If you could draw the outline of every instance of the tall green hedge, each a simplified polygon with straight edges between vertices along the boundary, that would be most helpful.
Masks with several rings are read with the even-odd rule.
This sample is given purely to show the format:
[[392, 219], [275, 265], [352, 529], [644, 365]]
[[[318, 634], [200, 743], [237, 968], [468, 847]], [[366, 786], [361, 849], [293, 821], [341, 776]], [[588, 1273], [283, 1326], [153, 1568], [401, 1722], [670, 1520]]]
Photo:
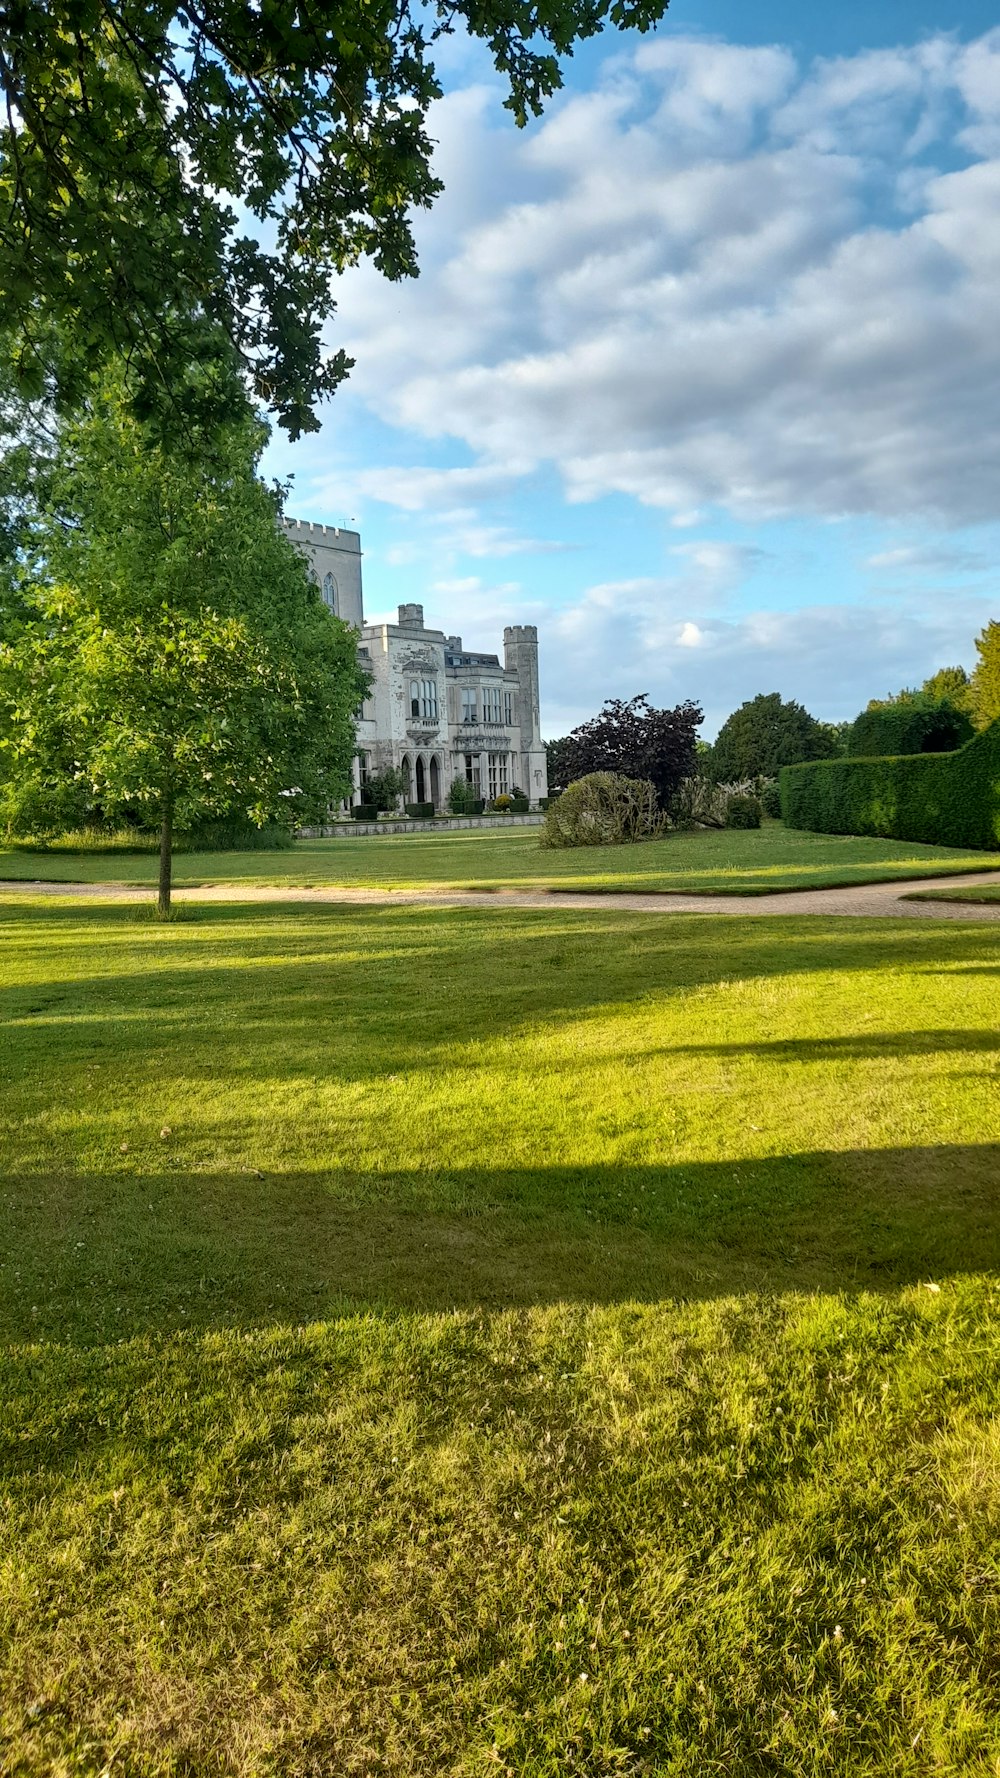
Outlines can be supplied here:
[[846, 758], [784, 767], [780, 774], [782, 813], [787, 826], [821, 832], [874, 836], [950, 846], [1000, 850], [1000, 724], [999, 720], [956, 751], [873, 758]]
[[930, 700], [918, 696], [910, 701], [883, 705], [862, 712], [852, 725], [847, 738], [846, 753], [852, 757], [893, 756], [952, 751], [963, 746], [974, 735], [973, 725], [967, 713], [947, 699]]

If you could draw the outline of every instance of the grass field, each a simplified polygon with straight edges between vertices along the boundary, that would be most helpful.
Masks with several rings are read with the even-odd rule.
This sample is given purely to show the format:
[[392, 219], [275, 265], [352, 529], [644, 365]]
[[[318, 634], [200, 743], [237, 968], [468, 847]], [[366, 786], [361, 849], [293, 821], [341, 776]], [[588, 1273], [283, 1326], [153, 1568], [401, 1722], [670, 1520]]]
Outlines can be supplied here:
[[[559, 889], [668, 891], [755, 894], [777, 889], [819, 887], [1000, 868], [1000, 855], [877, 840], [796, 832], [771, 821], [758, 831], [681, 831], [649, 844], [553, 851], [540, 848], [537, 829], [446, 831], [434, 834], [300, 841], [289, 851], [178, 855], [175, 860], [176, 885], [237, 881], [302, 886], [332, 884], [375, 888], [464, 887], [487, 888], [552, 886]], [[113, 854], [10, 848], [0, 851], [0, 879], [155, 884], [158, 860], [150, 854]]]
[[909, 899], [942, 899], [950, 901], [968, 901], [986, 904], [994, 903], [1000, 899], [1000, 884], [979, 884], [968, 888], [953, 888], [946, 891], [927, 891], [915, 892]]
[[619, 1778], [992, 1774], [1000, 1770], [1000, 1229], [998, 1132], [1000, 947], [993, 927], [884, 921], [690, 919], [601, 912], [205, 907], [164, 928], [132, 906], [0, 903], [3, 1270], [0, 1274], [0, 1771], [16, 1778], [330, 1778], [342, 1774]]

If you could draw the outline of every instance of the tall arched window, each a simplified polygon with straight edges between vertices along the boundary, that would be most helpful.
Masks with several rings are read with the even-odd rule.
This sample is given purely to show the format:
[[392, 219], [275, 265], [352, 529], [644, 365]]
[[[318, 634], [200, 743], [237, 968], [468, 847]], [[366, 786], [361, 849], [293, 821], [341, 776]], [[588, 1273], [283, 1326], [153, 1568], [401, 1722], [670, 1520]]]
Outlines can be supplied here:
[[323, 601], [333, 613], [337, 614], [337, 585], [333, 572], [327, 572], [322, 583], [322, 593]]

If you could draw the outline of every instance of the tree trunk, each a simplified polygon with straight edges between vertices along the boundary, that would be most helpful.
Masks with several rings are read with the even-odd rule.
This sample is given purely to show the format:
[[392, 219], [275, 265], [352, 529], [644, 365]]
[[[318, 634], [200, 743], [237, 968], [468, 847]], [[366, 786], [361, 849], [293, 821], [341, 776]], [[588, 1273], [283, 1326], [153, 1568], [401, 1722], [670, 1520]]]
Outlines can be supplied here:
[[159, 869], [158, 904], [158, 917], [165, 918], [169, 916], [171, 907], [173, 797], [168, 793], [163, 799], [161, 825]]

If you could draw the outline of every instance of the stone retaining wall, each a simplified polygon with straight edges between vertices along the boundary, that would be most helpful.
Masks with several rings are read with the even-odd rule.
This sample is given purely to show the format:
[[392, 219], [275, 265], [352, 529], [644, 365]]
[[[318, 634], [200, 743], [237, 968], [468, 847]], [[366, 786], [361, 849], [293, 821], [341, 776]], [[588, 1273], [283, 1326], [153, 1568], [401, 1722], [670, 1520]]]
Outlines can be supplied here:
[[304, 839], [341, 837], [394, 835], [478, 828], [538, 827], [544, 822], [543, 814], [528, 814], [502, 816], [453, 817], [424, 820], [410, 818], [381, 821], [376, 824], [347, 820], [321, 827], [305, 827], [298, 830], [298, 837]]

